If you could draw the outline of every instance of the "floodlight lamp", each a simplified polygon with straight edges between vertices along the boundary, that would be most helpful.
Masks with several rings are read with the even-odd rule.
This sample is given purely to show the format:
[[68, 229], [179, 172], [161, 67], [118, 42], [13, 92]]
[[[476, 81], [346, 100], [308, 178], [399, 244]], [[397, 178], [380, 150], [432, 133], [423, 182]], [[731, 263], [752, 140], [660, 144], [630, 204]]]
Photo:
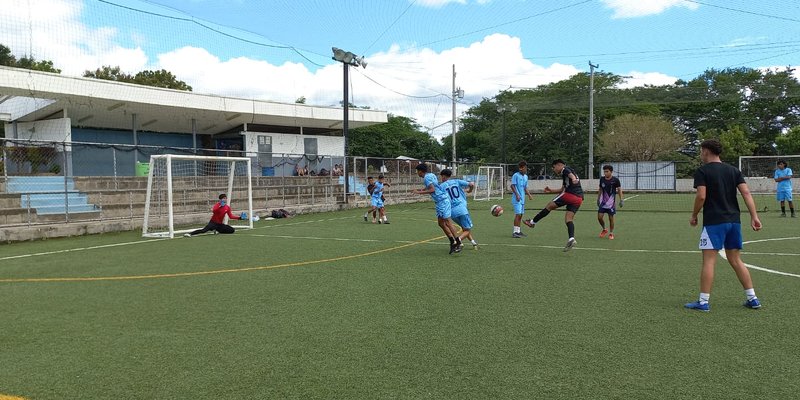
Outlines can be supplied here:
[[351, 52], [345, 52], [343, 59], [341, 61], [347, 64], [348, 64], [352, 65], [357, 56]]
[[346, 52], [345, 51], [335, 47], [332, 47], [333, 55], [333, 59], [340, 62], [344, 62], [345, 56], [346, 56]]

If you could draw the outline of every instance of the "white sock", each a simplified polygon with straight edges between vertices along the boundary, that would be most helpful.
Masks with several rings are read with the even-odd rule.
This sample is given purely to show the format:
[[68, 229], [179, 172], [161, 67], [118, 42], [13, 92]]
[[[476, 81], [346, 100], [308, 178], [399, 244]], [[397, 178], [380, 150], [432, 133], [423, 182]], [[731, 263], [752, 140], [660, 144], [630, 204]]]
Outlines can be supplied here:
[[518, 226], [514, 226], [513, 229], [513, 233], [519, 233], [521, 232], [521, 228]]
[[477, 245], [477, 243], [474, 239], [470, 241], [472, 245]]
[[751, 300], [757, 298], [755, 294], [754, 288], [749, 288], [751, 289], [745, 289], [745, 293], [746, 297], [747, 300]]
[[699, 296], [699, 300], [700, 304], [704, 304], [709, 302], [710, 294], [711, 293], [703, 293], [701, 292]]

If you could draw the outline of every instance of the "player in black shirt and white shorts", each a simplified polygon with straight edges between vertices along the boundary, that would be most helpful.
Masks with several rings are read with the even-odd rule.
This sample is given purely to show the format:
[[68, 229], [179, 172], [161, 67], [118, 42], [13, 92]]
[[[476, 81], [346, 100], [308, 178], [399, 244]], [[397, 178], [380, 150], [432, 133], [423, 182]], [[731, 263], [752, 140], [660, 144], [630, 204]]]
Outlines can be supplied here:
[[563, 251], [570, 251], [577, 243], [574, 237], [574, 215], [579, 209], [583, 201], [584, 195], [577, 173], [572, 169], [561, 159], [557, 159], [552, 162], [553, 169], [556, 175], [561, 175], [562, 179], [562, 186], [561, 190], [554, 190], [547, 187], [543, 188], [545, 193], [560, 193], [552, 200], [532, 219], [524, 221], [526, 225], [532, 228], [538, 222], [552, 211], [559, 207], [566, 206], [565, 221], [567, 228], [569, 238]]
[[690, 221], [691, 226], [697, 226], [699, 211], [703, 210], [702, 229], [699, 246], [703, 254], [703, 262], [700, 283], [700, 295], [697, 301], [685, 304], [687, 308], [706, 312], [710, 310], [709, 299], [713, 281], [716, 260], [719, 250], [724, 249], [728, 260], [744, 289], [746, 297], [745, 307], [756, 309], [762, 307], [754, 292], [752, 280], [748, 270], [741, 259], [742, 237], [739, 205], [737, 199], [737, 190], [741, 195], [748, 209], [751, 220], [750, 226], [755, 232], [761, 229], [762, 225], [757, 213], [755, 204], [741, 172], [733, 166], [722, 163], [719, 156], [722, 152], [722, 145], [717, 139], [710, 139], [702, 142], [700, 155], [703, 165], [694, 174], [694, 186], [697, 190], [693, 211]]

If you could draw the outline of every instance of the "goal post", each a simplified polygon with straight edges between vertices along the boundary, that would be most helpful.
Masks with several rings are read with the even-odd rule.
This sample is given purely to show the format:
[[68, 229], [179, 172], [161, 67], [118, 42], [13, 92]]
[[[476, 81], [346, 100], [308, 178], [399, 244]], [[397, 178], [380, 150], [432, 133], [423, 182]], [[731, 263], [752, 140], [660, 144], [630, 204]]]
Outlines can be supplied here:
[[151, 155], [149, 167], [142, 232], [143, 237], [172, 238], [176, 235], [194, 230], [208, 222], [212, 208], [219, 194], [225, 193], [231, 209], [238, 213], [244, 211], [248, 216], [246, 220], [236, 220], [235, 228], [253, 229], [253, 208], [251, 159], [246, 157], [226, 157], [177, 155]]
[[473, 200], [482, 200], [503, 199], [505, 191], [504, 182], [503, 168], [498, 166], [480, 166], [478, 170], [477, 178], [475, 182], [476, 186], [473, 192]]

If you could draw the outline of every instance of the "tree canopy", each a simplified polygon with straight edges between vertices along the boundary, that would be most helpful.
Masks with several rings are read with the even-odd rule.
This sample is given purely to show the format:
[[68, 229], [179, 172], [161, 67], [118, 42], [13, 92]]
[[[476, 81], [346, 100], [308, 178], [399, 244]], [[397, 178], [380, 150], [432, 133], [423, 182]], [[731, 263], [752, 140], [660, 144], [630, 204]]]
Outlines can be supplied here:
[[46, 72], [61, 73], [60, 69], [55, 68], [53, 62], [49, 60], [37, 60], [32, 56], [24, 56], [19, 59], [11, 53], [11, 50], [7, 46], [0, 44], [0, 65], [12, 67], [21, 68]]
[[112, 67], [110, 66], [103, 66], [93, 71], [85, 71], [83, 75], [85, 77], [137, 84], [148, 86], [181, 90], [188, 91], [192, 91], [192, 87], [180, 80], [170, 72], [164, 69], [158, 70], [145, 70], [132, 75], [122, 72], [119, 66]]
[[406, 156], [426, 160], [440, 160], [444, 154], [442, 146], [426, 132], [421, 130], [420, 125], [411, 118], [389, 114], [387, 123], [349, 130], [349, 155], [376, 157], [395, 158], [399, 156]]

